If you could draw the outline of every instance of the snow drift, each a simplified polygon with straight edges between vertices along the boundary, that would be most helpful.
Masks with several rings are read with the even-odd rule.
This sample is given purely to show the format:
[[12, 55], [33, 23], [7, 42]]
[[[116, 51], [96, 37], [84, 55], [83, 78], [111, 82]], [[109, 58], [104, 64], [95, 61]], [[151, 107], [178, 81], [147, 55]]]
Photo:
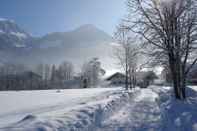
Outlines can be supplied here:
[[157, 87], [155, 88], [154, 86], [153, 90], [159, 94], [158, 104], [160, 107], [160, 108], [162, 115], [162, 131], [197, 131], [197, 92], [195, 89], [195, 87], [187, 87], [186, 89], [187, 99], [188, 100], [182, 101], [175, 99], [172, 87]]
[[81, 103], [81, 107], [79, 108], [73, 109], [70, 111], [63, 114], [65, 115], [56, 116], [52, 118], [53, 117], [45, 117], [30, 115], [28, 115], [20, 121], [12, 125], [5, 128], [0, 129], [0, 130], [5, 131], [93, 131], [98, 127], [100, 126], [101, 122], [102, 121], [111, 115], [118, 110], [128, 102], [129, 96], [127, 93], [123, 93], [119, 90], [120, 91], [116, 91], [109, 95], [105, 99], [99, 100], [96, 102], [91, 102], [87, 104], [85, 103]]

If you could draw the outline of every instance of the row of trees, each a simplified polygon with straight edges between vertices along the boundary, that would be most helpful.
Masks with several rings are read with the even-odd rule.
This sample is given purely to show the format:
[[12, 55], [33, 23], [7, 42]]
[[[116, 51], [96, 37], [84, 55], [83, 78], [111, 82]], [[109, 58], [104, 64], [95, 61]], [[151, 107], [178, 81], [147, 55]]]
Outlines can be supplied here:
[[60, 66], [45, 64], [40, 64], [36, 67], [35, 72], [35, 73], [39, 74], [42, 78], [43, 80], [48, 81], [54, 81], [52, 82], [56, 81], [69, 80], [73, 78], [74, 74], [74, 67], [72, 63], [70, 62], [65, 61], [63, 62], [59, 65]]
[[[121, 30], [123, 37], [125, 32], [132, 32], [132, 35], [134, 35], [141, 40], [141, 43], [137, 43], [145, 50], [141, 51], [150, 58], [148, 63], [152, 65], [162, 66], [169, 69], [172, 77], [175, 95], [177, 99], [185, 99], [186, 97], [185, 91], [186, 85], [187, 76], [193, 66], [196, 64], [197, 60], [196, 56], [197, 52], [196, 48], [197, 46], [196, 42], [197, 42], [197, 0], [172, 0], [168, 1], [164, 0], [128, 0], [127, 3], [128, 11], [128, 15], [121, 24]], [[128, 60], [125, 60], [126, 74], [127, 74], [129, 69]], [[124, 37], [123, 43], [127, 43], [128, 40], [126, 36], [126, 40]], [[127, 53], [125, 56], [129, 56]]]
[[73, 78], [74, 74], [74, 69], [73, 65], [69, 62], [65, 61], [58, 66], [46, 64], [40, 64], [38, 65], [33, 69], [22, 64], [12, 64], [8, 63], [0, 66], [0, 90], [24, 90], [43, 89], [62, 88], [64, 87], [64, 81], [70, 80]]
[[0, 90], [19, 90], [24, 89], [22, 90], [29, 89], [36, 89], [40, 88], [40, 80], [39, 76], [31, 72], [27, 70], [29, 69], [22, 64], [13, 64], [7, 63], [5, 64], [0, 66]]
[[123, 69], [125, 72], [125, 85], [127, 90], [130, 88], [135, 88], [136, 84], [137, 84], [137, 80], [136, 79], [137, 73], [140, 69], [140, 63], [138, 59], [139, 59], [140, 53], [140, 49], [136, 42], [136, 41], [133, 36], [132, 38], [130, 32], [126, 30], [125, 29], [122, 25], [120, 25], [117, 27], [117, 31], [116, 31], [114, 36], [118, 44], [115, 49], [114, 54], [118, 61], [118, 65], [120, 65]]
[[28, 90], [41, 89], [72, 88], [84, 88], [95, 87], [99, 84], [101, 76], [105, 74], [105, 70], [101, 68], [101, 63], [98, 58], [93, 58], [88, 61], [84, 63], [81, 69], [81, 71], [76, 77], [75, 75], [73, 63], [65, 61], [58, 65], [40, 64], [33, 68], [27, 67], [25, 65], [21, 64], [12, 64], [8, 63], [0, 66], [0, 90]]

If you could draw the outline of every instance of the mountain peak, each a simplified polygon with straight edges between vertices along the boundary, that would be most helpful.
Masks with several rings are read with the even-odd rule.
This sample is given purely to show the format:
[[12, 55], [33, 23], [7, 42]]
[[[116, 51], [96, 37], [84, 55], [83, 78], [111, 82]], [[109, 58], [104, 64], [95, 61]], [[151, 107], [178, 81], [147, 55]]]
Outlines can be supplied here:
[[14, 35], [16, 36], [26, 38], [24, 37], [29, 37], [30, 35], [17, 25], [14, 21], [2, 18], [0, 18], [0, 32], [1, 34]]
[[95, 26], [91, 24], [86, 24], [84, 25], [83, 25], [75, 29], [74, 32], [81, 32], [79, 33], [84, 32], [89, 32], [102, 31]]
[[26, 32], [15, 23], [14, 21], [2, 18], [0, 18], [0, 40], [2, 44], [1, 43], [0, 48], [11, 48], [9, 47], [13, 48], [18, 47], [16, 48], [21, 47], [26, 47], [26, 41], [30, 39], [31, 38], [30, 34], [29, 34]]
[[86, 35], [86, 36], [94, 38], [95, 37], [96, 38], [98, 36], [104, 36], [110, 38], [108, 37], [112, 37], [104, 31], [98, 28], [94, 25], [90, 24], [86, 24], [84, 25], [83, 25], [72, 31], [74, 32], [81, 35]]
[[91, 24], [84, 24], [86, 25], [82, 25], [76, 29], [98, 29], [95, 25]]

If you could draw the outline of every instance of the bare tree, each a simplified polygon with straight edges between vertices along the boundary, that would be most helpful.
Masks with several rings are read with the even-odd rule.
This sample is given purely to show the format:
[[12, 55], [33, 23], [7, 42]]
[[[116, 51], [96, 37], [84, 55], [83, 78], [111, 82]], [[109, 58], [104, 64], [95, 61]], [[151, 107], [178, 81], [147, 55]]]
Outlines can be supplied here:
[[51, 78], [51, 66], [49, 64], [45, 64], [44, 67], [44, 77], [45, 81], [49, 81]]
[[72, 63], [70, 62], [64, 61], [61, 65], [60, 63], [59, 70], [62, 70], [60, 72], [63, 80], [71, 80], [73, 78], [74, 72], [74, 67]]
[[135, 88], [137, 84], [137, 73], [140, 69], [142, 65], [140, 65], [139, 57], [140, 59], [140, 57], [143, 58], [140, 55], [140, 51], [139, 47], [137, 47], [135, 39], [134, 38], [134, 42], [133, 40], [131, 41], [130, 42], [131, 45], [129, 47], [128, 52], [129, 50], [128, 55], [128, 62], [129, 74], [129, 78], [130, 88]]
[[86, 83], [87, 84], [86, 88], [87, 87], [93, 86], [94, 87], [98, 85], [100, 80], [100, 77], [105, 74], [105, 70], [101, 67], [101, 63], [98, 58], [92, 58], [91, 60], [83, 64], [81, 74], [82, 78], [82, 82]]
[[197, 25], [197, 0], [167, 0], [169, 1], [163, 0], [128, 0], [127, 4], [129, 12], [128, 17], [125, 21], [125, 28], [126, 28], [140, 36], [144, 42], [143, 45], [147, 45], [147, 49], [151, 49], [151, 54], [149, 51], [150, 56], [154, 58], [155, 64], [164, 64], [169, 68], [172, 75], [174, 89], [175, 95], [177, 99], [183, 99], [187, 96], [185, 95], [186, 79], [188, 74], [193, 65], [196, 64], [197, 60], [195, 56], [196, 55]]
[[38, 64], [36, 67], [35, 72], [42, 77], [42, 81], [43, 80], [45, 79], [44, 74], [45, 74], [44, 71], [45, 73], [44, 68], [44, 64]]
[[49, 64], [45, 64], [44, 67], [44, 87], [47, 88], [48, 88], [48, 87], [50, 83], [49, 84], [51, 77], [51, 66]]
[[35, 73], [38, 74], [40, 77], [41, 75], [42, 81], [42, 86], [41, 84], [42, 88], [48, 88], [51, 77], [51, 66], [48, 64], [39, 64], [36, 66]]
[[118, 62], [121, 67], [125, 72], [125, 88], [128, 89], [130, 85], [130, 88], [135, 88], [136, 84], [137, 84], [136, 77], [137, 70], [139, 69], [138, 57], [140, 52], [139, 48], [138, 48], [136, 43], [136, 39], [130, 36], [130, 32], [125, 28], [121, 25], [118, 26], [117, 31], [114, 36], [118, 43], [118, 46], [116, 46], [114, 54]]
[[52, 65], [51, 72], [51, 81], [52, 83], [56, 81], [56, 66], [54, 65]]

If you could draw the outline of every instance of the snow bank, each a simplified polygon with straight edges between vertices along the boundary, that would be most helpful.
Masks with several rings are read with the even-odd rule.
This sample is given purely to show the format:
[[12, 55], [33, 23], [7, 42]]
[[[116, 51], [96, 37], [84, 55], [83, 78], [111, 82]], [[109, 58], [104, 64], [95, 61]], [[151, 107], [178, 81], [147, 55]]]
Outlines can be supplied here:
[[186, 91], [188, 93], [186, 93], [188, 97], [187, 100], [183, 101], [176, 100], [173, 93], [173, 89], [169, 87], [165, 87], [161, 88], [157, 87], [156, 89], [154, 86], [153, 90], [157, 92], [160, 96], [158, 102], [160, 109], [162, 113], [163, 127], [163, 131], [197, 131], [197, 91], [193, 90], [193, 89], [188, 87]]
[[62, 115], [53, 117], [45, 117], [29, 115], [20, 121], [14, 124], [13, 125], [2, 129], [4, 131], [93, 131], [98, 127], [100, 126], [102, 121], [113, 114], [114, 113], [127, 103], [129, 99], [129, 95], [126, 93], [121, 93], [120, 90], [115, 92], [114, 92], [106, 97], [105, 99], [99, 100], [95, 102], [85, 103], [81, 103], [80, 108], [72, 109], [71, 111], [67, 112]]
[[49, 90], [27, 91], [6, 91], [0, 92], [0, 128], [11, 124], [17, 122], [26, 116], [30, 114], [36, 116], [50, 116], [50, 117], [64, 114], [66, 112], [70, 111], [71, 109], [80, 108], [86, 104], [92, 102], [90, 103], [100, 100], [105, 99], [111, 92], [115, 92], [122, 89], [118, 88], [92, 88], [90, 89], [75, 89], [57, 90]]

